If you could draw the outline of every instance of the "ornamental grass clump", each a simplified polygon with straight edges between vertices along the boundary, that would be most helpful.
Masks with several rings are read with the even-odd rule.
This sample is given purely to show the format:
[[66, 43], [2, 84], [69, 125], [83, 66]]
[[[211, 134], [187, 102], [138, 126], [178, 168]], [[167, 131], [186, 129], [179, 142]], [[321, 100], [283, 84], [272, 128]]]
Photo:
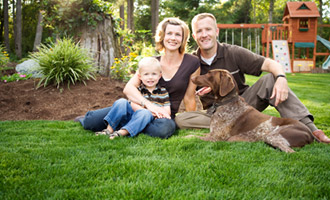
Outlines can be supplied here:
[[88, 50], [80, 47], [79, 44], [75, 44], [71, 39], [65, 38], [49, 45], [41, 45], [38, 52], [31, 54], [30, 57], [39, 63], [43, 76], [38, 83], [37, 88], [38, 88], [42, 85], [45, 87], [51, 84], [55, 84], [58, 88], [63, 84], [67, 83], [69, 89], [70, 84], [74, 84], [77, 82], [82, 82], [86, 85], [85, 79], [86, 80], [92, 79], [95, 80], [95, 70], [91, 56], [89, 54]]

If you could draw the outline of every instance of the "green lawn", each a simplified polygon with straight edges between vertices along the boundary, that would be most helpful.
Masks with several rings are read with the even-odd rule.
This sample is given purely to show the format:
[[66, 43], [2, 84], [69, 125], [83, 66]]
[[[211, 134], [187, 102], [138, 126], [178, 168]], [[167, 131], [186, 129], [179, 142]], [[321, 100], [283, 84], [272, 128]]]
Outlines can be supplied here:
[[[261, 142], [251, 143], [208, 142], [195, 139], [188, 139], [182, 137], [192, 133], [208, 132], [208, 130], [180, 130], [172, 137], [166, 140], [140, 135], [136, 138], [121, 138], [111, 141], [105, 136], [94, 136], [93, 132], [84, 130], [79, 124], [72, 121], [0, 121], [0, 199], [190, 199], [330, 199], [330, 145], [316, 143], [300, 148], [295, 148], [296, 153], [288, 154], [276, 150]], [[315, 124], [330, 136], [330, 74], [289, 74], [288, 79], [291, 87], [302, 101], [315, 116]], [[274, 109], [268, 109], [264, 112], [273, 115], [278, 115]], [[248, 76], [248, 82], [252, 83], [256, 78]]]

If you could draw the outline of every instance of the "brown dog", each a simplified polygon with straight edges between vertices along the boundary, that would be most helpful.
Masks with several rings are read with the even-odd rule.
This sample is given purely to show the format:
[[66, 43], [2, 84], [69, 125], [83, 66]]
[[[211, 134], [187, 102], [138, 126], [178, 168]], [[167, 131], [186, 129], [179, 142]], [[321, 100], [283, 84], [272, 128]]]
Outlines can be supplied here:
[[262, 113], [246, 103], [243, 98], [238, 95], [238, 87], [232, 75], [226, 70], [217, 69], [209, 71], [207, 74], [192, 78], [192, 80], [196, 85], [210, 87], [214, 95], [214, 100], [213, 104], [216, 108], [216, 109], [211, 118], [210, 129], [210, 133], [200, 138], [207, 141], [242, 141], [251, 142], [262, 141], [285, 152], [294, 152], [294, 150], [289, 147], [301, 147], [312, 142], [313, 138], [311, 132], [308, 127], [299, 121], [294, 119], [273, 117]]

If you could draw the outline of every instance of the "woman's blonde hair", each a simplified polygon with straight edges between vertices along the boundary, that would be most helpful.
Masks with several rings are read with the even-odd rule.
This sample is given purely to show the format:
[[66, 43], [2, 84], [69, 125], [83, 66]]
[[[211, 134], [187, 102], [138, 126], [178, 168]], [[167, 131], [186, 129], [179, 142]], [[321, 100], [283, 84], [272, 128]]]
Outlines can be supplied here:
[[179, 49], [179, 53], [182, 54], [185, 52], [187, 43], [189, 39], [190, 33], [189, 28], [185, 22], [177, 18], [166, 18], [158, 24], [155, 37], [156, 49], [158, 51], [163, 51], [165, 47], [164, 46], [164, 40], [166, 28], [168, 24], [181, 26], [183, 35], [183, 38], [182, 43]]

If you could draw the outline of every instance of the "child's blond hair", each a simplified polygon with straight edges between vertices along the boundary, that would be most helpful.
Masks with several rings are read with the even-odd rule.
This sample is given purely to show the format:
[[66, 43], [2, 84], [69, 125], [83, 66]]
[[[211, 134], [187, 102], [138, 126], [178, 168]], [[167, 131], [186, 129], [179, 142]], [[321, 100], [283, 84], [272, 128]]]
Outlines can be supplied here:
[[156, 58], [152, 57], [146, 57], [144, 58], [143, 58], [139, 61], [138, 66], [138, 71], [140, 74], [141, 69], [145, 67], [154, 66], [158, 68], [161, 73], [161, 65], [160, 63]]

